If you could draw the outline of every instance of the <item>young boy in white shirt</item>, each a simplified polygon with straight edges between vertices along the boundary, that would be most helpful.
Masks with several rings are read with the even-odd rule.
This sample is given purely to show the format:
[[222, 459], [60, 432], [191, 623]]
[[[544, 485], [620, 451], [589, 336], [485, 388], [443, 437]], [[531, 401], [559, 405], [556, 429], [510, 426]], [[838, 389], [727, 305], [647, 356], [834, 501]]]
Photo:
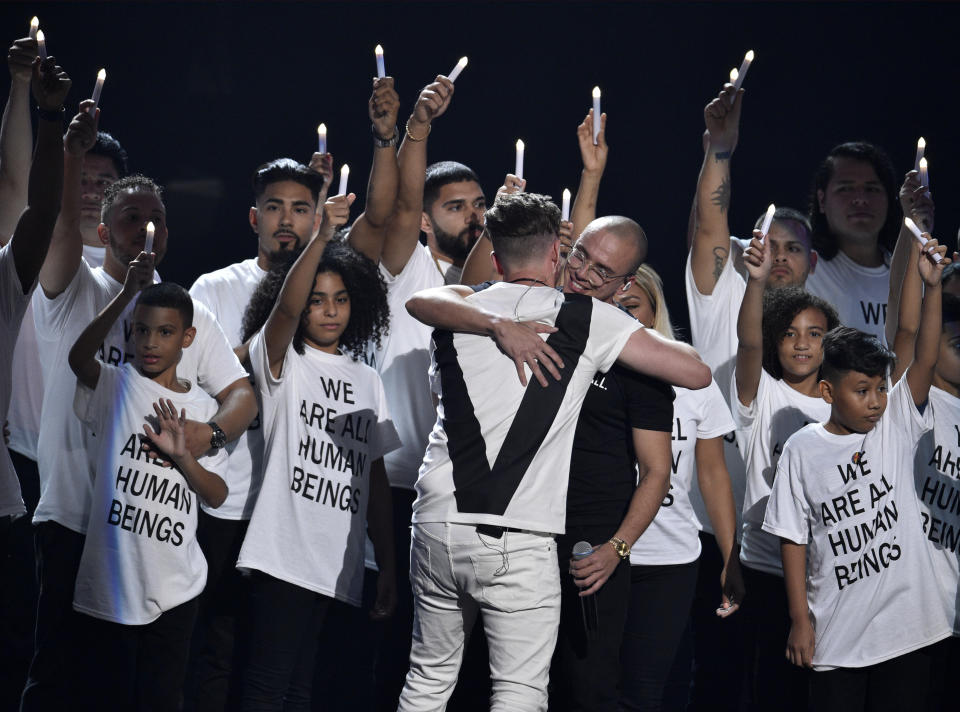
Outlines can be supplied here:
[[[187, 448], [184, 431], [186, 414], [206, 420], [216, 412], [217, 403], [195, 384], [177, 377], [177, 364], [195, 336], [192, 300], [184, 288], [170, 282], [153, 285], [154, 255], [142, 252], [129, 266], [123, 289], [80, 335], [69, 353], [69, 363], [78, 380], [73, 410], [90, 430], [97, 445], [93, 503], [74, 593], [74, 609], [85, 615], [88, 642], [87, 658], [97, 696], [109, 693], [110, 705], [120, 709], [178, 710], [197, 599], [206, 582], [207, 565], [196, 539], [198, 499], [214, 508], [227, 497], [227, 486], [217, 471], [223, 471], [227, 457], [223, 450], [197, 460]], [[133, 312], [134, 362], [115, 367], [101, 362], [95, 356], [115, 321], [143, 288]], [[145, 451], [144, 435], [166, 460], [156, 458]]]
[[931, 556], [922, 538], [920, 507], [913, 488], [913, 456], [919, 437], [933, 426], [930, 412], [923, 413], [939, 351], [942, 269], [951, 260], [934, 261], [932, 253], [946, 254], [933, 240], [920, 249], [919, 271], [926, 287], [913, 362], [887, 396], [887, 380], [895, 356], [874, 337], [848, 327], [836, 328], [824, 337], [821, 393], [832, 409], [828, 421], [809, 425], [789, 439], [780, 458], [762, 529], [781, 538], [781, 550], [791, 621], [786, 653], [792, 663], [816, 670], [810, 679], [810, 710], [827, 711], [924, 709], [930, 687], [931, 657], [921, 649], [948, 636], [953, 628], [942, 607]]

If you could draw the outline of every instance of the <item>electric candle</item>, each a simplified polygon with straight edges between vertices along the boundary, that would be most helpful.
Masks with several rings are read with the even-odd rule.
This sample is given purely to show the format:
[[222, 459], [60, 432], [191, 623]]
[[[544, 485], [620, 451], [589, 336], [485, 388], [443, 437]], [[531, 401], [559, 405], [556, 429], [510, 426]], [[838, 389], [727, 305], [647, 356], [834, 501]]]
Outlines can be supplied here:
[[598, 86], [595, 86], [592, 91], [593, 105], [593, 141], [594, 145], [598, 145], [598, 136], [601, 126], [601, 107], [600, 102], [601, 96], [601, 92]]
[[567, 189], [564, 189], [562, 195], [562, 221], [569, 221], [570, 215], [571, 192]]
[[97, 75], [97, 78], [92, 98], [94, 106], [89, 109], [89, 114], [95, 117], [106, 75], [105, 69], [100, 69]]
[[327, 129], [324, 123], [321, 123], [318, 127], [317, 131], [318, 135], [318, 153], [324, 154], [327, 153]]
[[524, 154], [525, 145], [522, 140], [518, 139], [516, 143], [516, 151], [515, 170], [514, 174], [521, 180], [523, 177]]
[[340, 176], [339, 188], [338, 195], [346, 195], [349, 175], [349, 166], [346, 164], [344, 164], [341, 169]]
[[468, 58], [465, 56], [461, 57], [457, 64], [454, 68], [450, 73], [448, 77], [451, 82], [454, 82], [459, 76], [463, 69], [467, 66], [468, 62]]
[[915, 166], [914, 170], [919, 172], [920, 168], [920, 162], [924, 155], [926, 143], [924, 138], [920, 137], [917, 142], [917, 146], [915, 160]]
[[763, 242], [770, 229], [776, 208], [774, 204], [771, 203], [768, 207], [760, 230], [761, 234], [761, 242]]
[[146, 238], [144, 248], [144, 252], [148, 254], [152, 253], [154, 240], [155, 228], [153, 221], [147, 223], [146, 230]]
[[376, 62], [377, 66], [377, 74], [378, 78], [382, 78], [386, 77], [384, 61], [383, 50], [382, 46], [378, 44], [375, 49]]
[[924, 157], [919, 160], [919, 176], [920, 182], [923, 187], [928, 188], [929, 186], [928, 160]]
[[47, 51], [45, 41], [45, 36], [42, 30], [38, 29], [36, 37], [38, 44], [38, 50], [40, 59], [43, 60], [47, 59]]
[[735, 90], [739, 90], [741, 87], [746, 76], [748, 70], [755, 56], [753, 50], [749, 50], [745, 55], [745, 57], [739, 69], [737, 78], [734, 82]]
[[29, 37], [36, 40], [39, 27], [39, 22], [38, 17], [34, 16], [30, 22], [30, 26]]
[[[906, 226], [914, 235], [921, 244], [923, 246], [927, 246], [928, 240], [924, 238], [920, 230], [911, 218], [905, 216], [904, 223]], [[942, 256], [938, 253], [933, 253], [932, 257], [938, 263], [942, 261]]]

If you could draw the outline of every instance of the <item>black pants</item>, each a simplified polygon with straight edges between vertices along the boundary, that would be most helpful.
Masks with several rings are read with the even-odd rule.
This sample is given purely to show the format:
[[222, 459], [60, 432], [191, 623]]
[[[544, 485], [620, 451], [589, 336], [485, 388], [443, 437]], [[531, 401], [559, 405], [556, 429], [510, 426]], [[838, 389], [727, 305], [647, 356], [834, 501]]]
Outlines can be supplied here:
[[88, 709], [104, 709], [177, 712], [180, 706], [191, 638], [199, 600], [195, 598], [161, 614], [154, 622], [143, 625], [124, 625], [81, 615], [80, 629], [84, 640], [83, 658], [75, 658], [75, 663], [84, 673], [84, 688], [89, 696]]
[[[902, 712], [908, 710], [928, 710], [932, 664], [932, 646], [876, 664], [861, 668], [840, 668], [828, 671], [813, 672], [810, 677], [809, 712]], [[954, 694], [951, 708], [956, 710], [956, 699]]]
[[807, 709], [810, 671], [791, 664], [785, 654], [790, 622], [784, 581], [782, 577], [762, 572], [745, 565], [742, 568], [746, 594], [741, 610], [734, 615], [742, 615], [744, 627], [747, 709], [763, 712], [774, 709], [799, 712]]
[[72, 605], [75, 583], [85, 540], [85, 536], [51, 521], [36, 525], [35, 540], [37, 575], [40, 587], [37, 606], [34, 652], [21, 702], [21, 710], [75, 709], [74, 691], [78, 684], [74, 664], [81, 651], [78, 630], [80, 615], [73, 610]]
[[[720, 603], [720, 577], [723, 567], [723, 558], [714, 535], [700, 533], [702, 550], [698, 569], [696, 591], [691, 612], [694, 647], [694, 657], [691, 699], [688, 712], [735, 712], [740, 709], [744, 674], [744, 620], [742, 610], [726, 618], [719, 618], [715, 612]], [[752, 595], [748, 588], [747, 595]]]
[[631, 566], [630, 601], [621, 655], [622, 665], [620, 705], [623, 710], [660, 710], [665, 686], [687, 623], [696, 583], [697, 562], [684, 564], [651, 566]]
[[38, 592], [34, 538], [34, 528], [31, 523], [39, 495], [39, 482], [36, 462], [10, 449], [10, 455], [17, 473], [27, 514], [14, 520], [10, 517], [0, 518], [0, 579], [5, 585], [0, 586], [0, 710], [15, 710], [19, 705], [34, 648], [35, 622]]
[[392, 712], [396, 710], [409, 666], [413, 621], [413, 598], [409, 575], [412, 505], [416, 495], [415, 491], [396, 487], [391, 487], [393, 510], [393, 528], [397, 579], [396, 583], [397, 603], [394, 615], [383, 624], [383, 629], [375, 659], [376, 709], [382, 712]]
[[575, 543], [582, 540], [597, 546], [605, 544], [614, 532], [610, 527], [569, 529], [566, 534], [557, 538], [561, 593], [561, 612], [557, 643], [551, 667], [550, 710], [577, 710], [615, 711], [617, 707], [620, 649], [630, 596], [630, 568], [628, 562], [622, 561], [600, 590], [593, 595], [597, 613], [597, 635], [589, 637], [584, 626], [582, 603], [578, 588], [569, 572], [571, 552]]
[[320, 629], [332, 599], [328, 597], [255, 571], [250, 579], [250, 642], [249, 661], [244, 676], [242, 708], [248, 711], [272, 710], [305, 711], [310, 710], [315, 657]]
[[245, 520], [228, 520], [211, 516], [201, 509], [198, 516], [197, 538], [208, 564], [207, 584], [200, 598], [198, 618], [191, 645], [191, 654], [186, 691], [185, 709], [189, 710], [218, 711], [238, 708], [245, 647], [243, 643], [245, 637], [238, 623], [245, 618], [247, 599], [247, 583], [235, 567], [249, 522]]

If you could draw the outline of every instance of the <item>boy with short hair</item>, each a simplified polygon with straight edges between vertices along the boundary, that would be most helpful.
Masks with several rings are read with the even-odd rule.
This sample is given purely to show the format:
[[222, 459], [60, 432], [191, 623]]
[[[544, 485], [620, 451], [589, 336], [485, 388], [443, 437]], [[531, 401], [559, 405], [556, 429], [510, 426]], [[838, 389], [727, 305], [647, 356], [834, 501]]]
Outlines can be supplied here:
[[837, 327], [824, 338], [822, 397], [832, 406], [828, 422], [808, 425], [788, 440], [780, 459], [762, 529], [781, 538], [781, 551], [791, 622], [786, 654], [795, 665], [814, 668], [810, 684], [810, 709], [822, 710], [923, 709], [930, 684], [930, 658], [921, 649], [950, 635], [952, 628], [943, 610], [930, 554], [923, 542], [920, 510], [913, 486], [913, 455], [920, 436], [932, 427], [931, 413], [919, 410], [926, 403], [939, 350], [942, 270], [951, 261], [934, 262], [932, 252], [946, 253], [932, 240], [920, 249], [919, 270], [926, 287], [913, 362], [887, 396], [887, 381], [895, 357], [877, 338], [848, 327]]
[[[192, 300], [184, 288], [168, 282], [150, 286], [154, 272], [154, 254], [141, 253], [130, 265], [122, 290], [81, 334], [69, 353], [69, 363], [78, 380], [74, 404], [75, 413], [91, 430], [97, 446], [93, 504], [74, 594], [74, 609], [93, 618], [86, 619], [92, 649], [89, 658], [96, 667], [91, 679], [109, 676], [111, 704], [119, 708], [177, 709], [186, 668], [188, 648], [199, 595], [206, 583], [207, 564], [196, 540], [198, 499], [216, 508], [227, 496], [227, 485], [216, 472], [225, 469], [226, 451], [195, 459], [186, 446], [184, 431], [186, 413], [205, 421], [217, 411], [217, 402], [195, 384], [177, 377], [177, 364], [195, 336]], [[96, 360], [96, 353], [111, 327], [142, 288], [133, 312], [134, 362], [115, 367]], [[167, 459], [157, 459], [145, 451], [145, 439]]]

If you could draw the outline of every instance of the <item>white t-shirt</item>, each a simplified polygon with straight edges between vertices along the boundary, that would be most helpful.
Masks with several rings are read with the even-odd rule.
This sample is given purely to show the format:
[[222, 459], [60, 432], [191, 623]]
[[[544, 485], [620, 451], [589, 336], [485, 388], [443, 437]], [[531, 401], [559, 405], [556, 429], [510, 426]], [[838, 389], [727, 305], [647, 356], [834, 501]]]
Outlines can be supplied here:
[[960, 399], [936, 387], [931, 387], [928, 406], [933, 422], [933, 430], [924, 433], [919, 441], [914, 464], [915, 486], [920, 503], [922, 530], [942, 587], [945, 607], [953, 626], [955, 635], [960, 635], [960, 544], [960, 423]]
[[[712, 371], [715, 381], [721, 385], [722, 394], [731, 410], [734, 406], [724, 385], [729, 383], [734, 371], [738, 340], [736, 327], [739, 312], [746, 286], [744, 279], [735, 269], [734, 256], [741, 248], [737, 238], [731, 236], [729, 256], [712, 293], [706, 296], [698, 290], [693, 277], [690, 253], [685, 268], [685, 285], [691, 329], [692, 344]], [[730, 432], [724, 436], [724, 455], [731, 481], [738, 521], [740, 523], [746, 483], [746, 467], [734, 433]], [[712, 527], [698, 488], [692, 488], [691, 501], [695, 517], [701, 530], [713, 534]]]
[[605, 373], [616, 360], [630, 335], [643, 326], [617, 308], [579, 295], [563, 295], [552, 288], [500, 283], [466, 298], [491, 312], [556, 325], [559, 331], [546, 339], [562, 357], [569, 380], [553, 381], [545, 389], [528, 373], [528, 387], [521, 387], [513, 361], [499, 350], [493, 339], [484, 336], [436, 331], [431, 375], [440, 398], [437, 423], [431, 435], [417, 484], [413, 513], [414, 523], [449, 522], [502, 526], [551, 533], [563, 533], [572, 442], [582, 402], [597, 370]]
[[[0, 247], [0, 333], [2, 337], [0, 341], [0, 422], [4, 419], [10, 403], [13, 378], [14, 347], [19, 329], [30, 300], [30, 292], [24, 293], [16, 268], [11, 243]], [[0, 518], [10, 515], [19, 516], [26, 512], [22, 499], [18, 478], [15, 471], [4, 439], [0, 436]]]
[[418, 244], [400, 274], [392, 275], [381, 263], [380, 272], [386, 282], [390, 322], [389, 334], [383, 337], [381, 349], [376, 349], [374, 343], [369, 343], [363, 360], [379, 372], [402, 445], [385, 456], [385, 466], [391, 486], [407, 489], [414, 488], [427, 444], [427, 440], [436, 419], [436, 407], [432, 396], [429, 375], [431, 329], [412, 317], [405, 308], [406, 301], [417, 291], [443, 285], [444, 281], [428, 248]]
[[[185, 408], [188, 418], [206, 422], [218, 409], [217, 402], [193, 384], [187, 393], [174, 392], [141, 375], [131, 362], [119, 367], [103, 365], [96, 387], [92, 390], [77, 382], [74, 406], [77, 416], [98, 435], [97, 467], [94, 484], [93, 502], [75, 588], [74, 609], [90, 616], [127, 625], [144, 625], [157, 619], [161, 614], [198, 596], [206, 584], [207, 564], [196, 538], [198, 497], [178, 470], [161, 464], [141, 450], [141, 437], [146, 419], [154, 415], [153, 405], [161, 398], [171, 400], [177, 409]], [[215, 455], [200, 457], [199, 462], [205, 469], [220, 475], [226, 468], [226, 454], [219, 450]]]
[[841, 251], [831, 260], [819, 259], [815, 272], [808, 275], [805, 289], [834, 306], [843, 325], [853, 327], [876, 336], [886, 344], [885, 328], [890, 272], [888, 264], [878, 267], [867, 267], [857, 264]]
[[675, 386], [674, 425], [671, 439], [672, 451], [672, 471], [669, 490], [654, 519], [631, 550], [630, 561], [632, 565], [663, 565], [688, 563], [698, 559], [701, 550], [697, 522], [691, 504], [690, 494], [699, 488], [695, 475], [695, 449], [697, 440], [716, 438], [732, 431], [735, 426], [718, 384], [713, 380], [707, 388], [694, 391]]
[[953, 625], [943, 608], [929, 549], [924, 542], [920, 511], [913, 484], [913, 458], [918, 438], [933, 426], [929, 413], [921, 417], [904, 378], [890, 391], [887, 410], [872, 431], [865, 434], [835, 435], [816, 422], [792, 436], [783, 450], [762, 529], [773, 535], [807, 546], [807, 599], [816, 639], [813, 661], [814, 670], [866, 667], [910, 652], [949, 636]]
[[[10, 404], [7, 416], [10, 433], [10, 449], [36, 461], [44, 387], [31, 299], [23, 319], [13, 358], [14, 379]], [[102, 266], [106, 248], [83, 245], [83, 257], [90, 267]]]
[[762, 370], [756, 398], [749, 407], [742, 405], [736, 395], [735, 381], [731, 380], [731, 396], [735, 404], [733, 414], [737, 427], [738, 443], [745, 457], [747, 475], [743, 513], [743, 525], [740, 560], [754, 569], [779, 576], [783, 576], [779, 539], [766, 533], [761, 529], [779, 457], [788, 438], [809, 423], [824, 422], [829, 419], [831, 408], [823, 399], [804, 395]]
[[[190, 290], [191, 296], [206, 306], [215, 315], [231, 346], [235, 347], [241, 344], [243, 315], [254, 291], [267, 272], [258, 266], [256, 257], [198, 277]], [[259, 490], [263, 472], [263, 439], [259, 415], [238, 439], [227, 445], [230, 492], [225, 502], [218, 508], [214, 509], [201, 504], [204, 511], [215, 517], [232, 520], [249, 519]]]
[[290, 583], [357, 606], [361, 605], [371, 463], [401, 444], [390, 418], [381, 380], [373, 369], [344, 355], [331, 354], [306, 346], [304, 355], [297, 354], [291, 343], [285, 355], [280, 379], [270, 373], [263, 331], [256, 333], [250, 348], [250, 358], [262, 400], [266, 471], [236, 566], [243, 570], [255, 569]]
[[[68, 354], [80, 333], [122, 288], [122, 284], [113, 279], [101, 268], [92, 269], [82, 259], [76, 274], [64, 291], [53, 299], [48, 299], [40, 288], [35, 291], [33, 303], [45, 388], [39, 445], [40, 499], [34, 518], [35, 523], [52, 520], [78, 533], [84, 533], [91, 504], [94, 459], [98, 446], [73, 412], [71, 399], [64, 395], [74, 393], [76, 379], [68, 364]], [[193, 343], [185, 349], [177, 370], [180, 377], [197, 384], [210, 395], [215, 395], [237, 380], [247, 376], [212, 314], [201, 303], [194, 301], [194, 326], [197, 332]], [[113, 365], [121, 365], [133, 358], [133, 338], [131, 317], [135, 299], [112, 327], [98, 355], [100, 361]]]

